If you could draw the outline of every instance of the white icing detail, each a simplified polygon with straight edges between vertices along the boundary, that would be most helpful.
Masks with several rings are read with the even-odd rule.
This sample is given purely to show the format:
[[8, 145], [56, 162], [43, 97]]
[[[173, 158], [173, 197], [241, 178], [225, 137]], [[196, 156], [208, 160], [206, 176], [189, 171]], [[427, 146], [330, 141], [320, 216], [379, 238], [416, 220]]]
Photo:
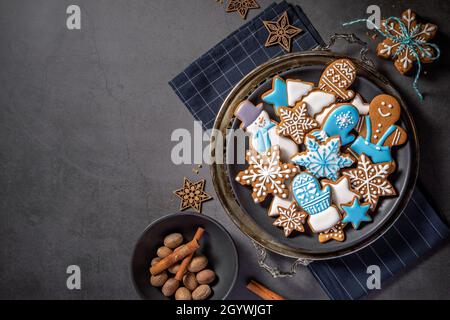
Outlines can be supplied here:
[[364, 102], [364, 101], [360, 95], [358, 94], [357, 93], [355, 97], [350, 103], [358, 109], [360, 115], [365, 115], [369, 113], [369, 104]]
[[380, 107], [378, 109], [378, 113], [383, 117], [390, 117], [391, 115], [391, 113], [387, 112], [388, 113], [383, 113]]
[[311, 83], [295, 80], [288, 79], [286, 82], [287, 86], [288, 105], [292, 107], [295, 106], [296, 102], [299, 101], [310, 92], [313, 90], [313, 86]]
[[357, 194], [350, 190], [350, 185], [349, 181], [347, 177], [343, 177], [339, 179], [337, 183], [324, 181], [321, 182], [323, 187], [329, 185], [331, 189], [331, 194], [333, 203], [337, 205], [340, 209], [342, 204], [346, 204], [352, 201], [355, 197], [359, 197]]
[[320, 90], [317, 90], [310, 92], [302, 101], [307, 103], [308, 108], [308, 112], [310, 116], [314, 116], [317, 113], [321, 112], [323, 108], [328, 106], [335, 102], [336, 99], [334, 95]]
[[315, 233], [326, 231], [336, 225], [341, 219], [339, 214], [336, 208], [331, 206], [325, 210], [317, 214], [310, 215], [308, 221], [311, 228]]

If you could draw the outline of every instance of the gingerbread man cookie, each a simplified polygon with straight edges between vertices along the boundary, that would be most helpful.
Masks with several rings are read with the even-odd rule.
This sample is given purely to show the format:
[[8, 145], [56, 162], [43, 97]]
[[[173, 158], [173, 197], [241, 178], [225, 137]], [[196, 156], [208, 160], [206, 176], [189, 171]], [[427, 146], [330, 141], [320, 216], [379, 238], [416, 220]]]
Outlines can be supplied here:
[[284, 199], [287, 199], [289, 195], [289, 191], [284, 182], [288, 179], [296, 175], [299, 171], [297, 167], [293, 164], [285, 164], [280, 161], [280, 148], [276, 145], [263, 154], [260, 154], [254, 150], [247, 151], [246, 159], [250, 166], [246, 170], [239, 172], [236, 177], [236, 181], [243, 185], [247, 185], [251, 186], [253, 191], [252, 196], [256, 204], [264, 201], [268, 194], [272, 194], [280, 197]]
[[322, 75], [319, 81], [319, 89], [334, 94], [338, 100], [345, 101], [352, 99], [356, 94], [352, 91], [347, 89], [353, 84], [356, 77], [356, 69], [354, 65], [350, 60], [346, 59], [338, 59], [330, 64], [325, 70]]
[[358, 155], [365, 154], [370, 157], [373, 163], [388, 162], [392, 161], [390, 147], [404, 144], [408, 138], [405, 130], [394, 124], [400, 119], [401, 107], [398, 101], [392, 96], [386, 94], [382, 94], [375, 97], [371, 102], [369, 108], [369, 115], [366, 116], [359, 136], [351, 146], [350, 149]]

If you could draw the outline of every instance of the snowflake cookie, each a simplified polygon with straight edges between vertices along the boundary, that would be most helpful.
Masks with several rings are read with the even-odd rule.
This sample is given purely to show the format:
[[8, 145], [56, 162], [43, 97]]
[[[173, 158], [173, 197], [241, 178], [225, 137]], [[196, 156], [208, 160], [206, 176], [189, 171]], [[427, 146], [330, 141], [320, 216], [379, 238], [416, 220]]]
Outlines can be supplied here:
[[287, 208], [279, 206], [278, 209], [279, 217], [274, 221], [273, 225], [278, 227], [282, 227], [284, 229], [284, 233], [285, 237], [289, 237], [291, 233], [295, 230], [299, 232], [305, 232], [304, 226], [303, 226], [307, 218], [307, 214], [299, 209], [296, 203], [294, 202]]
[[323, 143], [319, 142], [312, 137], [308, 136], [307, 135], [305, 143], [307, 151], [298, 154], [291, 159], [295, 163], [306, 168], [313, 175], [318, 178], [324, 177], [334, 181], [338, 179], [341, 168], [348, 167], [353, 164], [353, 160], [349, 155], [341, 154], [340, 149], [341, 145], [339, 137], [332, 137], [328, 139]]
[[351, 187], [362, 197], [363, 201], [369, 204], [372, 211], [376, 208], [378, 201], [381, 196], [396, 196], [396, 191], [387, 178], [394, 170], [395, 166], [393, 162], [389, 162], [373, 164], [365, 154], [362, 154], [359, 158], [357, 167], [353, 169], [349, 169], [343, 170], [342, 174], [350, 179]]
[[280, 122], [278, 125], [278, 133], [284, 136], [289, 136], [298, 144], [302, 144], [305, 136], [308, 132], [317, 127], [318, 127], [318, 123], [314, 119], [308, 115], [307, 111], [307, 107], [306, 103], [298, 102], [294, 108], [285, 108], [283, 107], [279, 109]]
[[[397, 21], [390, 19], [386, 24], [386, 20], [382, 21], [381, 26], [382, 31], [394, 37], [392, 38], [387, 38], [377, 46], [377, 55], [384, 58], [395, 60], [394, 64], [396, 68], [400, 73], [405, 74], [412, 69], [414, 61], [419, 58], [421, 63], [427, 63], [432, 62], [435, 55], [434, 49], [425, 43], [434, 37], [437, 31], [437, 26], [429, 23], [423, 24], [418, 23], [416, 19], [416, 15], [410, 8], [402, 14], [400, 21], [404, 24], [404, 30]], [[416, 43], [415, 48], [417, 55], [413, 52], [412, 47], [402, 41], [404, 39], [410, 39], [410, 41]]]
[[273, 194], [274, 196], [278, 196], [284, 199], [288, 198], [289, 191], [284, 182], [286, 180], [296, 175], [300, 170], [293, 164], [285, 164], [280, 161], [280, 151], [279, 146], [275, 145], [264, 154], [260, 154], [253, 150], [249, 150], [246, 155], [246, 159], [250, 166], [246, 170], [239, 172], [236, 178], [236, 181], [243, 185], [251, 185], [253, 189], [252, 196], [256, 204], [264, 201], [268, 194]]

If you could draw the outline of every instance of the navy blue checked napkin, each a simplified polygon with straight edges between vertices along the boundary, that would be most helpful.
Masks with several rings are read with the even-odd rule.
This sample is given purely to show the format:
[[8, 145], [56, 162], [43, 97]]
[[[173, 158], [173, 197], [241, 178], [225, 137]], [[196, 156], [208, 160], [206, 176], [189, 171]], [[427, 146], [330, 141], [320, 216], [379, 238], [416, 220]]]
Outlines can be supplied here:
[[[293, 51], [309, 50], [324, 42], [303, 12], [300, 7], [291, 5], [284, 1], [278, 4], [273, 3], [259, 15], [233, 33], [193, 63], [171, 81], [170, 85], [196, 119], [202, 121], [205, 129], [211, 128], [217, 113], [223, 101], [236, 83], [257, 66], [276, 56], [285, 54], [279, 46], [267, 48], [263, 47], [267, 36], [262, 20], [273, 20], [287, 10], [291, 24], [305, 30], [293, 40], [292, 47]], [[311, 263], [308, 267], [331, 299], [358, 299], [370, 293], [366, 283], [368, 277], [367, 266], [379, 265], [381, 273], [381, 288], [389, 280], [406, 268], [416, 263], [449, 236], [450, 231], [420, 192], [416, 189], [410, 202], [397, 222], [386, 234], [370, 246], [353, 254], [341, 258]]]

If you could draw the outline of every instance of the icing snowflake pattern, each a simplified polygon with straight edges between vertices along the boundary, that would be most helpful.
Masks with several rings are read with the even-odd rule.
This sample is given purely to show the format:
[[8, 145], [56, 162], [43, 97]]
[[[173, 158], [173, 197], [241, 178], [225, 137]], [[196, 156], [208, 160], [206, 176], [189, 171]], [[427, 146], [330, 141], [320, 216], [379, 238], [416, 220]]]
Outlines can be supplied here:
[[293, 108], [280, 108], [280, 122], [278, 125], [278, 132], [282, 135], [286, 136], [290, 136], [297, 144], [302, 144], [304, 139], [305, 134], [317, 127], [318, 127], [318, 123], [314, 119], [308, 115], [307, 110], [307, 103], [299, 103]]
[[[413, 63], [419, 58], [421, 62], [427, 63], [433, 61], [434, 50], [431, 46], [427, 45], [427, 41], [431, 39], [435, 36], [437, 30], [437, 26], [429, 23], [423, 24], [418, 23], [416, 19], [416, 15], [410, 8], [402, 14], [400, 21], [404, 23], [405, 28], [403, 30], [397, 21], [393, 20], [385, 21], [381, 24], [382, 31], [395, 37], [393, 39], [387, 38], [377, 46], [377, 54], [384, 58], [390, 58], [394, 59], [396, 68], [403, 74], [407, 73], [413, 67]], [[416, 43], [414, 49], [401, 39], [410, 39]], [[416, 49], [417, 55], [412, 51]]]
[[236, 181], [243, 185], [251, 185], [253, 189], [252, 197], [256, 203], [263, 202], [269, 193], [280, 197], [286, 199], [289, 193], [284, 181], [294, 176], [298, 173], [298, 168], [293, 164], [285, 164], [280, 161], [280, 150], [278, 144], [262, 155], [253, 150], [248, 151], [246, 156], [249, 166], [246, 170], [239, 172], [236, 178]]
[[306, 168], [313, 175], [318, 178], [324, 177], [334, 181], [338, 179], [339, 171], [342, 168], [353, 165], [353, 161], [351, 157], [347, 155], [340, 155], [340, 148], [341, 145], [339, 136], [328, 139], [324, 144], [320, 143], [311, 137], [306, 137], [306, 143], [305, 143], [308, 150], [293, 157], [292, 161], [297, 164]]
[[349, 177], [352, 188], [363, 197], [363, 200], [371, 205], [371, 209], [373, 212], [378, 202], [380, 196], [392, 196], [396, 195], [395, 189], [387, 179], [388, 175], [393, 172], [394, 168], [390, 162], [373, 164], [365, 154], [362, 154], [359, 159], [357, 168], [345, 170], [342, 175]]
[[304, 232], [305, 230], [303, 226], [305, 222], [307, 217], [306, 213], [301, 211], [295, 203], [292, 203], [289, 208], [278, 207], [279, 217], [274, 221], [273, 225], [284, 228], [284, 234], [286, 238], [295, 230], [299, 232]]
[[348, 128], [346, 127], [353, 126], [355, 123], [354, 119], [352, 116], [350, 111], [349, 111], [342, 113], [334, 115], [334, 116], [336, 119], [336, 123], [339, 129]]

